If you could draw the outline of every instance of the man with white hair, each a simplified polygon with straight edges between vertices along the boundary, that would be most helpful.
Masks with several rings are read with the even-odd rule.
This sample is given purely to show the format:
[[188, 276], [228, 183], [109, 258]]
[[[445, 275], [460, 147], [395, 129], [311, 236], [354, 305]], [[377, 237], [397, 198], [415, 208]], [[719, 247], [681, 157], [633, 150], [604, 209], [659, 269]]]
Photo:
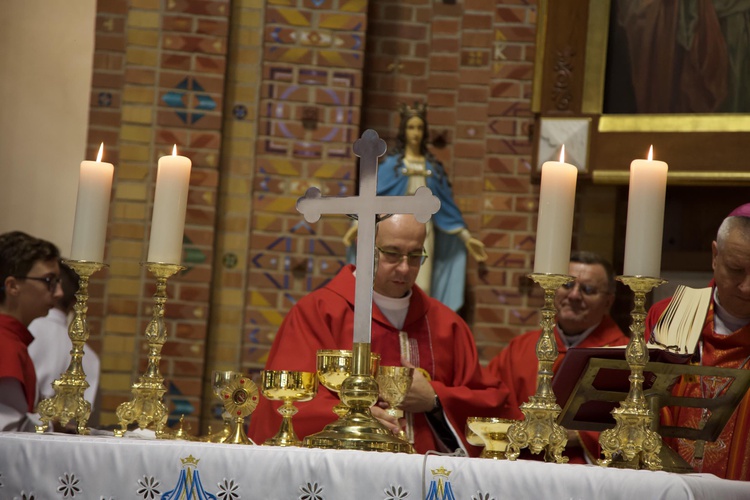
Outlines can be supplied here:
[[[712, 242], [712, 266], [714, 274], [710, 285], [712, 289], [712, 299], [708, 309], [694, 358], [699, 365], [750, 370], [750, 204], [745, 204], [732, 211], [720, 225], [716, 240]], [[711, 473], [722, 478], [744, 480], [750, 480], [750, 434], [747, 429], [750, 424], [750, 394], [746, 394], [715, 442], [696, 441], [679, 438], [666, 441], [698, 472]], [[727, 386], [728, 381], [721, 377], [700, 376], [696, 377], [682, 377], [672, 391], [675, 396], [709, 398], [718, 397]], [[672, 425], [700, 429], [710, 415], [701, 408], [678, 407], [667, 410], [666, 414]], [[672, 299], [668, 298], [652, 306], [646, 319], [646, 335], [648, 336]]]

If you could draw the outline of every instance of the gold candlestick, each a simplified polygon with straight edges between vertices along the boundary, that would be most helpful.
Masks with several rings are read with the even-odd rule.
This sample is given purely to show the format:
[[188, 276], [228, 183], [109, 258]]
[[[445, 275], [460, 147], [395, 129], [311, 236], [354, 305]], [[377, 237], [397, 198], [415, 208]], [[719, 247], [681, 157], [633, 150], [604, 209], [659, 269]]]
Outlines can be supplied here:
[[606, 467], [612, 462], [614, 454], [623, 460], [622, 466], [637, 469], [645, 466], [652, 470], [660, 470], [662, 466], [659, 454], [662, 444], [661, 436], [650, 428], [655, 416], [647, 404], [643, 391], [643, 370], [649, 358], [644, 336], [646, 312], [644, 306], [646, 294], [666, 281], [658, 278], [639, 276], [621, 276], [617, 278], [634, 292], [634, 307], [632, 312], [631, 335], [626, 351], [626, 359], [631, 370], [630, 380], [630, 388], [627, 398], [611, 413], [616, 421], [615, 427], [602, 432], [599, 439], [604, 458], [598, 460], [598, 464]]
[[146, 268], [156, 277], [156, 291], [154, 295], [154, 302], [153, 315], [145, 331], [149, 349], [148, 358], [148, 365], [146, 371], [132, 387], [133, 400], [118, 405], [116, 412], [121, 428], [115, 430], [115, 435], [120, 437], [124, 435], [128, 424], [132, 422], [137, 422], [140, 428], [145, 429], [150, 424], [154, 424], [157, 438], [169, 438], [169, 432], [165, 430], [168, 413], [167, 409], [162, 400], [163, 396], [166, 391], [159, 368], [162, 347], [166, 341], [167, 333], [164, 321], [164, 305], [167, 298], [166, 291], [167, 279], [184, 268], [178, 264], [156, 263], [145, 263]]
[[556, 312], [554, 301], [555, 292], [560, 286], [573, 280], [572, 276], [567, 275], [532, 273], [528, 276], [544, 289], [544, 305], [541, 311], [541, 319], [542, 333], [536, 346], [536, 352], [539, 363], [536, 394], [530, 397], [530, 401], [521, 405], [520, 409], [526, 418], [511, 425], [507, 433], [509, 443], [506, 456], [509, 460], [515, 460], [519, 455], [521, 449], [528, 447], [532, 453], [537, 454], [546, 449], [545, 460], [564, 464], [569, 458], [561, 455], [567, 443], [567, 434], [565, 429], [555, 422], [561, 411], [551, 387], [551, 381], [553, 374], [552, 367], [558, 353], [554, 332], [554, 319]]
[[83, 346], [90, 336], [86, 316], [87, 311], [88, 289], [89, 278], [95, 272], [106, 266], [105, 264], [91, 261], [65, 260], [66, 264], [79, 275], [79, 284], [74, 307], [75, 315], [68, 328], [68, 334], [72, 343], [71, 360], [68, 368], [53, 384], [55, 395], [40, 402], [36, 411], [40, 414], [42, 424], [36, 426], [36, 433], [42, 433], [46, 431], [51, 421], [57, 420], [64, 426], [70, 421], [75, 419], [77, 423], [77, 433], [82, 434], [88, 434], [87, 424], [91, 411], [91, 403], [83, 399], [84, 391], [89, 387], [82, 364], [82, 358], [84, 354]]

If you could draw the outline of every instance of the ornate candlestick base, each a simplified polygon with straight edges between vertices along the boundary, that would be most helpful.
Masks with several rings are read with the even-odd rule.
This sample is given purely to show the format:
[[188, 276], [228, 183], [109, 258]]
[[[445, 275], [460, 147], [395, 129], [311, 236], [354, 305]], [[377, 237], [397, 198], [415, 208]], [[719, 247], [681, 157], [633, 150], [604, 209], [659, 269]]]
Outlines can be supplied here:
[[661, 435], [650, 429], [653, 419], [657, 417], [650, 409], [643, 393], [643, 370], [649, 358], [644, 336], [646, 312], [644, 306], [646, 293], [666, 282], [658, 278], [635, 276], [621, 276], [617, 278], [634, 291], [634, 307], [632, 312], [631, 337], [626, 350], [626, 359], [631, 369], [630, 388], [627, 398], [611, 413], [616, 421], [615, 427], [602, 432], [599, 439], [604, 458], [597, 461], [600, 466], [607, 466], [612, 462], [615, 455], [622, 460], [621, 467], [638, 469], [646, 467], [652, 470], [661, 470], [662, 464], [659, 455], [662, 444]]
[[369, 373], [371, 365], [370, 343], [355, 343], [353, 347], [353, 374], [344, 380], [340, 393], [342, 403], [349, 408], [348, 412], [327, 426], [320, 432], [306, 437], [303, 442], [305, 446], [319, 448], [348, 449], [410, 453], [414, 451], [410, 444], [396, 436], [387, 428], [371, 415], [370, 408], [378, 400], [378, 386], [374, 377]]
[[145, 263], [146, 268], [156, 277], [156, 291], [154, 295], [154, 305], [152, 318], [146, 328], [145, 332], [149, 347], [148, 364], [146, 371], [132, 387], [133, 400], [118, 405], [116, 412], [121, 428], [115, 430], [115, 435], [121, 437], [127, 429], [128, 423], [137, 422], [140, 428], [144, 429], [154, 423], [157, 438], [169, 438], [170, 434], [165, 428], [168, 415], [168, 411], [163, 401], [163, 396], [166, 391], [159, 369], [162, 348], [166, 341], [167, 335], [164, 319], [164, 305], [167, 299], [166, 290], [167, 279], [184, 268], [177, 264], [155, 263]]
[[546, 449], [545, 460], [564, 464], [569, 458], [561, 455], [567, 443], [567, 434], [565, 429], [555, 422], [561, 411], [551, 387], [552, 366], [557, 357], [558, 353], [554, 332], [554, 321], [555, 313], [554, 298], [555, 292], [560, 286], [573, 280], [573, 276], [565, 275], [533, 273], [528, 276], [544, 289], [544, 305], [541, 311], [541, 319], [542, 333], [536, 346], [536, 352], [539, 363], [536, 394], [530, 397], [530, 401], [521, 405], [520, 409], [526, 418], [522, 421], [513, 423], [507, 431], [509, 443], [506, 457], [510, 460], [515, 460], [519, 455], [521, 449], [528, 448], [535, 455]]
[[51, 421], [57, 420], [64, 426], [70, 421], [75, 419], [77, 423], [77, 433], [82, 434], [88, 434], [87, 424], [91, 411], [91, 403], [85, 400], [83, 396], [85, 389], [89, 387], [82, 364], [82, 358], [84, 354], [83, 346], [90, 336], [86, 317], [87, 307], [89, 278], [95, 272], [106, 266], [102, 263], [86, 261], [68, 260], [63, 261], [79, 275], [79, 287], [76, 294], [75, 315], [68, 328], [68, 334], [72, 343], [71, 360], [68, 368], [53, 384], [55, 395], [40, 402], [37, 409], [41, 419], [41, 425], [36, 426], [36, 433], [42, 433], [47, 430]]

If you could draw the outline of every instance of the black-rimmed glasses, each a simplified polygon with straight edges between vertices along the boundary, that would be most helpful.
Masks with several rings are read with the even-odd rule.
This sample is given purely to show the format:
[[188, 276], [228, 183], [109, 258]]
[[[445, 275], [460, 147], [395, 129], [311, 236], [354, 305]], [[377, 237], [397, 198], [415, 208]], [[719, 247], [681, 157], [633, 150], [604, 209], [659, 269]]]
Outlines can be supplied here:
[[61, 278], [58, 276], [51, 276], [37, 277], [23, 276], [21, 277], [17, 276], [16, 279], [23, 279], [39, 281], [46, 283], [49, 291], [53, 293], [56, 289], [57, 285], [61, 282]]

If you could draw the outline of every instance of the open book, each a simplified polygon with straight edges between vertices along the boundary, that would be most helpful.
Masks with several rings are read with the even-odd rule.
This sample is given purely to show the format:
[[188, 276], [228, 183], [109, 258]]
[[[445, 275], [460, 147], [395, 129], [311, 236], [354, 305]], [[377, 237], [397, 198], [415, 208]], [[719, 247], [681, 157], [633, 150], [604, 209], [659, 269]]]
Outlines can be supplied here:
[[711, 287], [696, 289], [681, 285], [676, 290], [671, 301], [655, 325], [649, 343], [650, 348], [655, 347], [665, 349], [681, 354], [688, 355], [694, 353], [702, 331], [710, 304], [712, 291]]
[[[679, 285], [672, 300], [656, 324], [647, 345], [649, 353], [649, 362], [688, 364], [699, 340], [711, 299], [711, 288], [695, 289]], [[626, 346], [609, 346], [605, 347], [579, 348], [569, 349], [554, 376], [552, 385], [558, 404], [564, 407], [580, 382], [590, 385], [594, 390], [620, 392], [624, 397], [630, 385], [627, 365], [621, 370], [610, 368], [601, 368], [592, 380], [580, 381], [586, 372], [590, 359], [619, 360], [625, 361]], [[579, 417], [585, 413], [584, 417], [593, 420], [594, 413], [607, 420], [612, 420], [609, 413], [616, 403], [611, 402], [592, 401], [587, 411], [580, 412]], [[657, 377], [647, 367], [644, 371], [643, 390], [649, 390]]]

